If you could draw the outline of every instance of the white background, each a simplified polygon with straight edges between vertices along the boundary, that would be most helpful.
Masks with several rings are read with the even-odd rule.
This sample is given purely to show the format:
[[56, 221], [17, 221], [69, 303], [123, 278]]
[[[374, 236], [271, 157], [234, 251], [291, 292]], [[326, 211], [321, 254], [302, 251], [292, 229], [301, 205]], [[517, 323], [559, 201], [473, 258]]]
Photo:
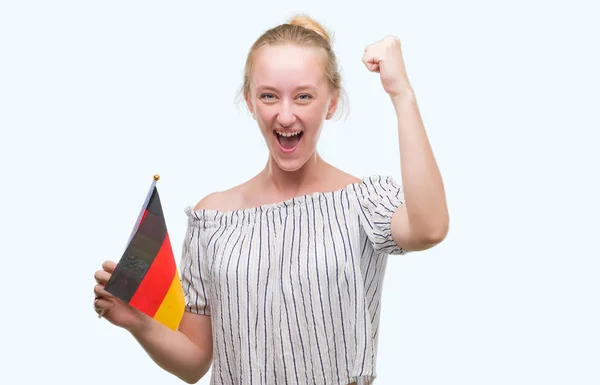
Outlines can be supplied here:
[[395, 114], [376, 74], [369, 73], [360, 61], [365, 46], [393, 33], [401, 38], [408, 71], [443, 176], [451, 215], [451, 230], [446, 240], [434, 249], [390, 259], [385, 283], [377, 384], [600, 384], [600, 277], [598, 178], [600, 77], [598, 4], [580, 1], [397, 1], [357, 3], [316, 1], [190, 2], [123, 1], [4, 1], [0, 4], [0, 93], [1, 295], [0, 384], [177, 384], [181, 381], [157, 367], [129, 334], [97, 318], [93, 310], [93, 274], [105, 259], [119, 259], [153, 174], [161, 174], [159, 188], [175, 253], [179, 259], [186, 221], [183, 209], [210, 192], [230, 187], [252, 177], [266, 163], [267, 151], [254, 120], [235, 98], [248, 48], [263, 31], [287, 20], [295, 12], [307, 12], [336, 34], [334, 43], [350, 103], [348, 119], [326, 124], [319, 149], [325, 159], [355, 175], [400, 174]]

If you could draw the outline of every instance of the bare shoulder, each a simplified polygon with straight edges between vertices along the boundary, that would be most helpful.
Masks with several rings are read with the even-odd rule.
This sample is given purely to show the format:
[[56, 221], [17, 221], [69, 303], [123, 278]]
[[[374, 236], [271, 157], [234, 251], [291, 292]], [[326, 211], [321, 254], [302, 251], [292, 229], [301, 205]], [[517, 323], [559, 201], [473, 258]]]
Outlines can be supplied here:
[[346, 185], [357, 183], [361, 183], [362, 181], [362, 179], [353, 175], [343, 172], [342, 176], [344, 179]]
[[332, 184], [331, 189], [341, 189], [352, 184], [358, 183], [362, 182], [362, 179], [346, 172], [338, 168], [331, 167], [327, 177], [328, 181]]
[[204, 197], [198, 202], [194, 208], [194, 210], [215, 210], [220, 209], [221, 205], [224, 200], [224, 191], [219, 191], [215, 192], [209, 194]]
[[209, 194], [202, 198], [195, 206], [194, 210], [211, 210], [228, 211], [236, 209], [239, 207], [242, 201], [243, 193], [245, 191], [247, 182], [223, 191], [217, 191]]

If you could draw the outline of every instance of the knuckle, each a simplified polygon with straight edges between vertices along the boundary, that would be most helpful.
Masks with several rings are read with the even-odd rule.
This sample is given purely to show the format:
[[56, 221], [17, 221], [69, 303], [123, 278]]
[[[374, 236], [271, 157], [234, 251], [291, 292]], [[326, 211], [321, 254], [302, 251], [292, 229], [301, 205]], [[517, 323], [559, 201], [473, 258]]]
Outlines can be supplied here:
[[388, 35], [385, 39], [386, 43], [396, 46], [401, 44], [401, 43], [400, 39], [396, 36], [392, 35]]

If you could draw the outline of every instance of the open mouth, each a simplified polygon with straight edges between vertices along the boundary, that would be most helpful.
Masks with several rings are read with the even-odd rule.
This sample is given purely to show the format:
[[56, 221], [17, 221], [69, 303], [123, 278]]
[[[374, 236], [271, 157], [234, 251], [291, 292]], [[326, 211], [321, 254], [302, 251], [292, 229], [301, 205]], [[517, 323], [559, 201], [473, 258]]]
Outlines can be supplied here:
[[276, 137], [281, 149], [285, 152], [289, 152], [294, 150], [298, 145], [303, 135], [303, 131], [286, 132], [282, 131], [274, 130], [274, 134]]

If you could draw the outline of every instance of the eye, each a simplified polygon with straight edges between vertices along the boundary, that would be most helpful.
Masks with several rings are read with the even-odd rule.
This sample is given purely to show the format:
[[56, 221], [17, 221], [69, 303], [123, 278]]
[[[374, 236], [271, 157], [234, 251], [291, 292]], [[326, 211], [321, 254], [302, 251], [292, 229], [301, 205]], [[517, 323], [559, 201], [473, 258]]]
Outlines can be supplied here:
[[260, 99], [269, 100], [273, 100], [275, 96], [272, 94], [268, 93], [265, 93], [260, 95]]
[[299, 99], [304, 101], [311, 100], [313, 98], [312, 95], [308, 94], [302, 94], [298, 96]]

